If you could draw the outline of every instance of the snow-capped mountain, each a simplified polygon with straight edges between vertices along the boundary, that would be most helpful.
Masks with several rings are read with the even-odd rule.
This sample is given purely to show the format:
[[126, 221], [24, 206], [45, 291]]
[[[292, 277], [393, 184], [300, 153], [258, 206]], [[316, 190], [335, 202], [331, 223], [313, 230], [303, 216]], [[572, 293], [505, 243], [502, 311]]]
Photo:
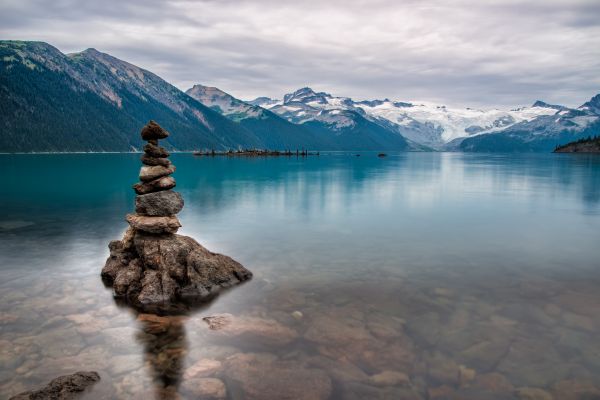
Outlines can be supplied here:
[[215, 87], [210, 87], [197, 84], [186, 91], [186, 94], [199, 101], [206, 106], [234, 120], [239, 121], [248, 118], [259, 118], [264, 117], [266, 110], [258, 106], [249, 104], [238, 99]]
[[576, 109], [571, 109], [559, 106], [553, 106], [557, 111], [552, 115], [541, 115], [536, 118], [514, 124], [498, 132], [493, 132], [473, 137], [458, 139], [448, 144], [448, 148], [461, 151], [492, 152], [503, 152], [550, 151], [558, 145], [563, 144], [589, 136], [596, 136], [600, 134], [600, 93]]
[[[287, 146], [308, 147], [319, 149], [358, 150], [420, 150], [420, 147], [409, 143], [397, 130], [395, 126], [386, 121], [369, 118], [362, 110], [350, 107], [345, 108], [329, 106], [335, 104], [336, 99], [325, 93], [316, 93], [306, 88], [285, 96], [283, 103], [263, 97], [250, 102], [244, 102], [216, 88], [196, 85], [185, 93], [256, 133], [262, 138], [281, 137], [273, 144], [280, 145], [287, 142]], [[319, 104], [323, 107], [316, 107], [311, 103]]]
[[386, 100], [356, 101], [346, 97], [335, 97], [328, 93], [318, 92], [306, 87], [284, 96], [283, 100], [275, 100], [263, 97], [248, 102], [266, 108], [295, 123], [304, 123], [308, 121], [325, 121], [341, 127], [353, 124], [350, 112], [359, 114], [371, 121], [376, 122], [386, 120], [405, 137], [417, 143], [440, 149], [447, 143], [460, 138], [500, 131], [515, 124], [533, 120], [540, 116], [553, 115], [565, 109], [561, 106], [555, 106], [539, 101], [531, 106], [512, 110], [483, 110], [468, 108], [453, 108], [430, 102], [415, 101], [407, 102]]
[[[354, 126], [356, 124], [355, 117], [358, 110], [353, 107], [351, 99], [337, 98], [323, 92], [316, 93], [311, 88], [303, 88], [291, 93], [285, 95], [283, 100], [274, 100], [264, 97], [260, 97], [248, 103], [266, 108], [294, 123], [301, 124], [310, 121], [319, 121], [330, 125], [335, 129], [340, 129]], [[344, 100], [349, 102], [343, 105]]]

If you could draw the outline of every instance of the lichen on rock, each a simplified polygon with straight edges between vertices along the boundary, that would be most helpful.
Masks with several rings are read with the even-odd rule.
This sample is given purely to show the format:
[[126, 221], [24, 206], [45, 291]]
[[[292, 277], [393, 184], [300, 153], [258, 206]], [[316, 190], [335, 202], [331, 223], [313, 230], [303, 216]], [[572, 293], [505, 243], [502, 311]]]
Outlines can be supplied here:
[[[140, 177], [142, 181], [134, 186], [136, 193], [136, 213], [127, 215], [126, 219], [130, 226], [122, 240], [112, 241], [109, 245], [110, 254], [102, 271], [101, 275], [105, 284], [112, 287], [114, 296], [143, 311], [160, 312], [178, 311], [203, 302], [215, 296], [221, 289], [230, 287], [252, 278], [252, 273], [230, 257], [210, 252], [191, 237], [175, 234], [181, 225], [175, 214], [181, 211], [184, 203], [180, 194], [171, 190], [175, 185], [175, 181], [171, 175], [176, 169], [167, 159], [169, 153], [163, 148], [158, 146], [158, 139], [166, 138], [168, 133], [152, 120], [142, 131], [142, 138], [148, 141], [142, 161], [147, 166], [142, 166]], [[148, 160], [156, 166], [148, 166]]]

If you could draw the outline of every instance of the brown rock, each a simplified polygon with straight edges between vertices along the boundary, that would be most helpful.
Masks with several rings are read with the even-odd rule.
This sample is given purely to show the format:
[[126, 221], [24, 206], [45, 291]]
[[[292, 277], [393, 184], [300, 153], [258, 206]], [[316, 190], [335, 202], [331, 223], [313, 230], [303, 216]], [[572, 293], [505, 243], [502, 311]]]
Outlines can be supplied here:
[[184, 380], [182, 385], [183, 389], [199, 399], [226, 399], [226, 388], [224, 383], [220, 379], [212, 378], [194, 378], [190, 379]]
[[166, 177], [162, 177], [152, 181], [146, 182], [141, 182], [133, 185], [135, 192], [139, 195], [145, 194], [172, 189], [176, 186], [175, 181], [170, 175]]
[[371, 377], [354, 364], [344, 360], [334, 360], [330, 358], [318, 355], [312, 356], [307, 359], [307, 365], [313, 367], [325, 370], [332, 379], [339, 382], [347, 382], [352, 381], [368, 383]]
[[429, 377], [435, 381], [444, 384], [457, 385], [459, 382], [460, 372], [459, 365], [451, 359], [439, 352], [436, 352], [426, 355], [425, 359], [427, 364], [427, 369]]
[[211, 331], [215, 331], [217, 337], [226, 338], [232, 338], [241, 341], [247, 345], [251, 345], [255, 344], [273, 346], [281, 346], [286, 345], [296, 339], [298, 335], [294, 330], [283, 325], [274, 320], [268, 319], [244, 316], [240, 317], [235, 317], [230, 314], [219, 314], [212, 316], [203, 318]]
[[561, 380], [566, 379], [569, 375], [571, 366], [564, 361], [557, 349], [538, 339], [518, 339], [512, 343], [508, 352], [495, 369], [506, 376], [514, 385], [526, 387], [544, 387]]
[[17, 395], [10, 398], [10, 400], [34, 400], [43, 399], [62, 400], [73, 399], [83, 392], [88, 387], [94, 384], [100, 380], [100, 377], [97, 372], [90, 371], [92, 372], [80, 372], [70, 375], [61, 376], [53, 380], [42, 389], [25, 392]]
[[127, 268], [130, 263], [138, 259], [142, 267], [141, 280], [132, 280], [120, 283], [127, 292], [126, 300], [137, 308], [143, 311], [173, 311], [203, 302], [217, 294], [221, 289], [233, 286], [252, 277], [252, 273], [231, 258], [219, 254], [211, 253], [190, 237], [173, 234], [156, 235], [137, 231], [134, 238], [134, 245], [130, 248], [124, 248], [121, 242], [115, 241], [110, 244], [111, 253], [102, 272], [103, 279], [107, 285], [111, 286], [122, 268]]
[[158, 165], [156, 166], [142, 166], [140, 172], [139, 177], [142, 182], [148, 182], [157, 179], [161, 177], [170, 175], [175, 172], [175, 168], [174, 164], [167, 167]]
[[184, 206], [184, 202], [182, 197], [179, 193], [168, 190], [157, 192], [136, 196], [136, 213], [144, 215], [157, 216], [165, 216], [174, 215], [180, 212]]
[[113, 283], [114, 292], [117, 297], [127, 296], [128, 291], [135, 290], [133, 286], [129, 283], [139, 281], [141, 278], [142, 268], [141, 263], [137, 260], [133, 260], [125, 266], [121, 268], [120, 267], [116, 273], [116, 276]]
[[373, 340], [373, 338], [365, 328], [363, 322], [349, 318], [337, 318], [323, 315], [317, 317], [312, 320], [307, 331], [305, 332], [304, 336], [307, 340], [321, 344], [337, 344], [342, 343]]
[[127, 222], [135, 229], [141, 231], [154, 234], [173, 233], [177, 232], [181, 225], [177, 217], [173, 215], [171, 216], [147, 216], [136, 214], [128, 214], [126, 217]]
[[187, 369], [184, 374], [184, 379], [188, 379], [200, 377], [208, 377], [213, 375], [218, 372], [222, 370], [222, 364], [219, 360], [203, 358], [199, 360], [195, 363], [189, 367]]
[[225, 363], [228, 388], [236, 393], [240, 393], [240, 398], [251, 400], [280, 400], [284, 399], [307, 400], [317, 400], [330, 398], [332, 390], [331, 380], [323, 370], [303, 367], [297, 363], [280, 361], [271, 355], [239, 353], [228, 358]]
[[459, 382], [461, 386], [463, 386], [467, 385], [472, 381], [473, 381], [476, 375], [476, 371], [472, 369], [466, 367], [460, 364], [459, 369]]
[[373, 386], [357, 382], [341, 382], [339, 386], [335, 388], [337, 396], [334, 399], [355, 400], [373, 399], [384, 400], [424, 400], [424, 399], [415, 388], [403, 387], [391, 387], [393, 386], [379, 387]]
[[161, 158], [153, 157], [147, 154], [143, 154], [141, 157], [141, 160], [143, 164], [151, 166], [156, 166], [160, 165], [163, 166], [168, 167], [172, 164], [170, 160], [166, 158]]
[[161, 127], [154, 121], [150, 120], [141, 130], [141, 136], [143, 140], [154, 140], [167, 138], [169, 135], [169, 133]]
[[449, 386], [445, 385], [429, 388], [427, 392], [428, 396], [429, 399], [434, 400], [438, 399], [443, 400], [451, 399], [455, 392], [453, 388]]
[[401, 385], [406, 386], [410, 385], [410, 379], [405, 373], [397, 371], [386, 370], [372, 376], [370, 380], [374, 385], [379, 386], [394, 386]]
[[551, 394], [544, 390], [537, 388], [524, 387], [517, 389], [516, 393], [519, 399], [520, 400], [555, 400]]
[[144, 332], [154, 335], [164, 333], [168, 331], [171, 325], [171, 318], [164, 316], [160, 316], [153, 314], [138, 314], [137, 320], [143, 324]]
[[150, 142], [144, 146], [144, 151], [147, 156], [154, 158], [165, 158], [169, 157], [169, 153], [164, 147], [158, 146], [158, 143], [154, 144]]
[[484, 389], [491, 392], [512, 392], [514, 389], [513, 385], [502, 375], [498, 373], [494, 372], [485, 374], [477, 375], [472, 385], [479, 388]]
[[599, 387], [591, 382], [575, 380], [564, 380], [553, 385], [552, 390], [555, 399], [566, 400], [595, 400], [600, 399], [600, 387]]

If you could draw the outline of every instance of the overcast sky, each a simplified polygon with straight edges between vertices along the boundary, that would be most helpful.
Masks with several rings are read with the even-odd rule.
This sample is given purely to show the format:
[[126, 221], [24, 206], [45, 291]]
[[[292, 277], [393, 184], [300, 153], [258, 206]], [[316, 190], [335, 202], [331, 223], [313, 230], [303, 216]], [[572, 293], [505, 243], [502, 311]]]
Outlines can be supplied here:
[[487, 107], [509, 107], [527, 105], [537, 99], [573, 106], [579, 105], [600, 91], [600, 0], [526, 1], [309, 0], [296, 1], [274, 0], [247, 1], [213, 0], [199, 1], [123, 0], [0, 0], [0, 39], [44, 40], [67, 53], [93, 47], [156, 73], [184, 91], [195, 83], [218, 87], [240, 98], [248, 99], [263, 95], [281, 99], [283, 94], [303, 86], [357, 99], [390, 98], [396, 100], [427, 100], [452, 105]]

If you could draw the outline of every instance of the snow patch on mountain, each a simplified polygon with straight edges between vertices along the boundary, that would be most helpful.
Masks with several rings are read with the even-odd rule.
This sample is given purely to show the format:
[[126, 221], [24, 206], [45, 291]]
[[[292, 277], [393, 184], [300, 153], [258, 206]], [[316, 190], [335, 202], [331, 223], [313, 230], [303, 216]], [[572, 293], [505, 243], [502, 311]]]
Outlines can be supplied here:
[[[282, 101], [263, 97], [255, 99], [251, 103], [268, 109], [295, 123], [302, 123], [312, 120], [330, 119], [333, 111], [354, 111], [375, 122], [385, 120], [394, 124], [402, 135], [420, 144], [439, 147], [455, 139], [499, 131], [518, 123], [532, 120], [540, 116], [553, 115], [565, 109], [561, 106], [552, 105], [538, 101], [531, 106], [510, 110], [484, 110], [469, 108], [453, 108], [431, 102], [413, 101], [408, 102], [394, 101], [388, 99], [355, 101], [346, 97], [336, 97], [324, 92], [318, 92], [306, 87], [285, 95]], [[344, 119], [335, 123], [342, 125], [350, 122]]]

